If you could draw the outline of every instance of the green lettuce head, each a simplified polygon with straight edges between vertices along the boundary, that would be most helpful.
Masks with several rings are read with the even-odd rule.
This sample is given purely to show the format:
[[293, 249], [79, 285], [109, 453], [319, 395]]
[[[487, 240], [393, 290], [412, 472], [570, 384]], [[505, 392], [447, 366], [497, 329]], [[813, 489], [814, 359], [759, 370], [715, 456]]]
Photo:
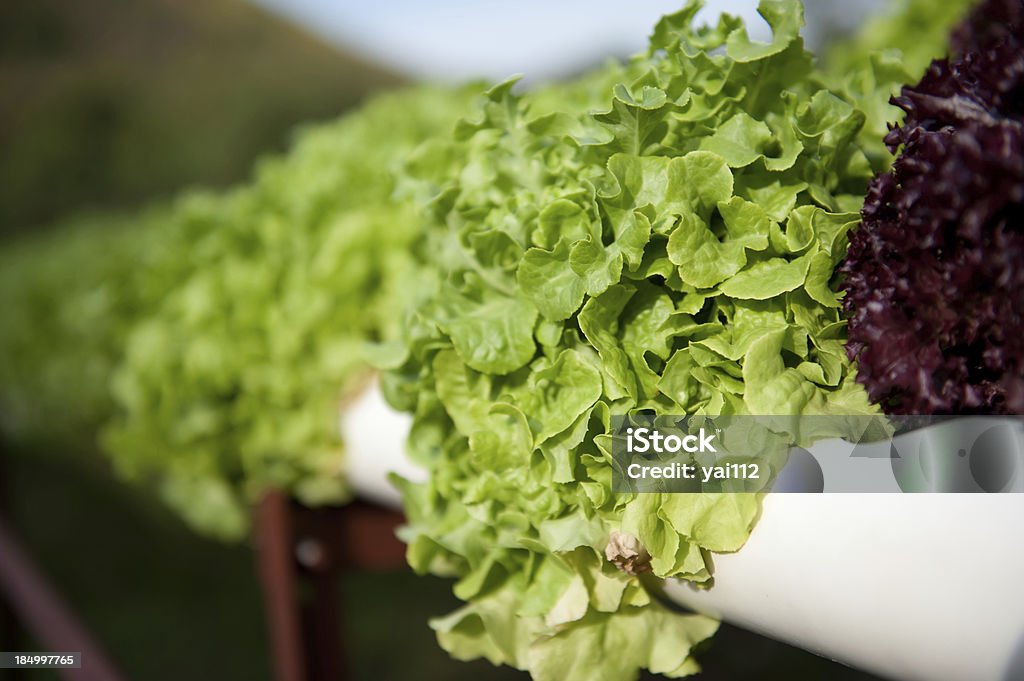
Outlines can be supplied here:
[[803, 14], [797, 1], [768, 0], [759, 10], [774, 30], [771, 43], [751, 42], [740, 20], [724, 15], [715, 26], [691, 28], [698, 2], [658, 22], [646, 54], [565, 87], [561, 109], [555, 91], [518, 95], [512, 81], [493, 87], [451, 137], [423, 144], [407, 165], [401, 187], [425, 201], [427, 270], [398, 344], [389, 347], [385, 389], [392, 404], [415, 414], [409, 452], [431, 474], [427, 484], [402, 483], [409, 522], [403, 534], [415, 570], [458, 577], [455, 592], [467, 605], [432, 624], [442, 645], [458, 659], [479, 658], [526, 669], [539, 681], [617, 680], [634, 677], [641, 667], [676, 678], [697, 671], [691, 650], [717, 628], [708, 617], [672, 612], [652, 597], [657, 578], [678, 578], [710, 586], [712, 553], [738, 551], [758, 516], [758, 496], [717, 494], [612, 494], [610, 418], [640, 410], [655, 414], [874, 414], [845, 357], [834, 270], [847, 248], [846, 232], [855, 224], [872, 167], [857, 141], [865, 116], [856, 103], [826, 89], [798, 35]]
[[173, 224], [140, 263], [146, 274], [141, 284], [150, 307], [131, 328], [111, 386], [117, 410], [102, 439], [120, 473], [133, 480], [157, 482], [163, 496], [196, 530], [224, 539], [240, 539], [248, 528], [248, 507], [267, 488], [285, 489], [310, 505], [347, 499], [343, 446], [338, 435], [338, 407], [370, 377], [363, 345], [395, 336], [398, 308], [417, 268], [409, 250], [420, 229], [409, 204], [394, 200], [394, 167], [422, 139], [449, 131], [468, 106], [466, 93], [435, 88], [420, 88], [380, 97], [353, 114], [304, 132], [288, 155], [263, 162], [252, 183], [227, 193], [186, 196], [173, 211]]

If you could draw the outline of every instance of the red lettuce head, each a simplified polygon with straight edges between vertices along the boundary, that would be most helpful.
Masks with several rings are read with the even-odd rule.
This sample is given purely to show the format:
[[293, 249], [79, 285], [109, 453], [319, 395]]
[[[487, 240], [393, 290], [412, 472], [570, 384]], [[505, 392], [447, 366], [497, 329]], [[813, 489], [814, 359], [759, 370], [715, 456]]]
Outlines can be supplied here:
[[849, 254], [842, 266], [845, 310], [849, 319], [848, 355], [858, 363], [858, 380], [867, 388], [870, 398], [890, 414], [1024, 413], [1024, 0], [993, 0], [984, 3], [954, 32], [955, 57], [934, 62], [917, 86], [907, 87], [891, 101], [906, 112], [905, 122], [891, 129], [885, 140], [892, 152], [900, 151], [891, 171], [874, 178], [862, 211], [863, 224], [851, 233]]

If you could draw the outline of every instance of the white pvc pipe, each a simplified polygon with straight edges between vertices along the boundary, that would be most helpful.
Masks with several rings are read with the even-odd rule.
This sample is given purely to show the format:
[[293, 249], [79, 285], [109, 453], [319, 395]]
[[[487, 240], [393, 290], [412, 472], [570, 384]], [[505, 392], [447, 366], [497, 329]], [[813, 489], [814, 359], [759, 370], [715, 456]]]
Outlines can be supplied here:
[[340, 417], [340, 428], [346, 452], [346, 474], [348, 482], [358, 496], [395, 509], [401, 508], [401, 495], [388, 479], [389, 474], [394, 472], [410, 480], [424, 481], [427, 473], [412, 463], [405, 455], [405, 447], [411, 425], [411, 416], [395, 411], [385, 400], [375, 379], [357, 398], [347, 404]]
[[[665, 594], [675, 602], [883, 677], [909, 681], [1015, 681], [1024, 678], [1024, 494], [869, 494], [768, 494], [761, 517], [745, 547], [735, 554], [715, 554], [715, 587], [704, 592], [672, 580], [665, 583]], [[401, 497], [387, 479], [389, 471], [420, 481], [426, 473], [407, 460], [404, 450], [411, 419], [389, 408], [374, 383], [341, 416], [341, 430], [346, 443], [349, 481], [358, 495], [398, 509]]]
[[715, 587], [703, 592], [675, 580], [665, 584], [666, 594], [676, 602], [883, 677], [911, 681], [1007, 681], [1024, 678], [1024, 496], [1017, 494], [779, 494], [766, 497], [762, 515], [747, 544], [736, 554], [715, 556]]

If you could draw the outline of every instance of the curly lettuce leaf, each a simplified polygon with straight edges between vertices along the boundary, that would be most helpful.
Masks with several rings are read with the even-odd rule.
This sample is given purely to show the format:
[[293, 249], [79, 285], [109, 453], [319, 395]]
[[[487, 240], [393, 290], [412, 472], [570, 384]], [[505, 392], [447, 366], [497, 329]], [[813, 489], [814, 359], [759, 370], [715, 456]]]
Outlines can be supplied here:
[[692, 649], [715, 630], [713, 621], [664, 611], [648, 589], [648, 578], [679, 578], [710, 586], [713, 553], [740, 550], [758, 516], [756, 495], [633, 495], [612, 493], [611, 416], [644, 409], [659, 414], [777, 414], [870, 412], [842, 349], [843, 332], [833, 275], [872, 171], [858, 137], [866, 116], [856, 101], [827, 91], [798, 35], [803, 13], [797, 1], [763, 2], [762, 13], [775, 32], [770, 43], [752, 43], [739, 20], [727, 16], [711, 27], [691, 28], [698, 2], [660, 20], [647, 53], [556, 88], [519, 93], [512, 81], [492, 87], [450, 138], [431, 140], [403, 170], [401, 183], [422, 200], [424, 265], [439, 281], [403, 319], [401, 358], [383, 380], [390, 400], [415, 415], [409, 452], [432, 476], [423, 485], [401, 481], [409, 522], [402, 534], [415, 570], [458, 577], [454, 591], [466, 606], [433, 622], [440, 643], [458, 659], [482, 658], [528, 670], [537, 679], [624, 679], [646, 668], [675, 678], [697, 671]]

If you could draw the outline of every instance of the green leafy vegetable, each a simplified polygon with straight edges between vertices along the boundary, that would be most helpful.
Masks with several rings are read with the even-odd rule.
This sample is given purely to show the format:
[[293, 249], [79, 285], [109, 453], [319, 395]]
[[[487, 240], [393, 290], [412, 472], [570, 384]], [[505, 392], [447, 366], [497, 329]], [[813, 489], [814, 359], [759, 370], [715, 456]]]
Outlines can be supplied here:
[[[176, 212], [174, 233], [165, 236], [146, 263], [153, 311], [141, 318], [128, 335], [123, 361], [111, 381], [118, 412], [102, 438], [120, 472], [132, 479], [157, 478], [165, 498], [197, 529], [224, 539], [238, 539], [246, 532], [248, 504], [268, 487], [285, 488], [307, 503], [337, 502], [346, 498], [343, 447], [336, 432], [340, 404], [370, 378], [364, 344], [391, 338], [416, 270], [410, 249], [418, 228], [407, 202], [394, 199], [393, 165], [402, 161], [416, 142], [448, 130], [466, 109], [467, 92], [423, 88], [380, 98], [339, 121], [304, 132], [289, 155], [262, 163], [253, 182], [227, 194], [186, 199]], [[446, 324], [462, 349], [477, 348], [483, 339], [474, 327], [472, 310], [488, 311], [487, 301], [465, 300]], [[510, 342], [522, 325], [519, 309], [508, 313]], [[506, 346], [498, 345], [481, 354], [506, 362]]]
[[711, 619], [670, 611], [653, 599], [641, 573], [711, 585], [711, 552], [736, 551], [743, 545], [759, 511], [756, 495], [615, 495], [611, 488], [610, 417], [640, 409], [662, 414], [779, 414], [871, 412], [846, 357], [832, 270], [841, 259], [872, 169], [857, 140], [866, 116], [851, 97], [827, 91], [798, 35], [803, 16], [797, 1], [775, 1], [760, 8], [775, 33], [770, 44], [752, 43], [739, 20], [725, 15], [715, 27], [690, 28], [697, 2], [659, 21], [646, 54], [558, 88], [518, 95], [511, 81], [492, 88], [450, 139], [433, 139], [406, 168], [401, 184], [425, 199], [424, 255], [435, 279], [422, 286], [403, 326], [404, 351], [393, 353], [384, 386], [392, 403], [415, 414], [410, 452], [432, 475], [425, 485], [400, 481], [407, 505], [408, 558], [416, 570], [459, 577], [454, 591], [467, 605], [433, 624], [442, 645], [459, 659], [479, 657], [529, 670], [538, 681], [622, 680], [645, 668], [676, 678], [696, 671], [692, 648], [716, 629]]

